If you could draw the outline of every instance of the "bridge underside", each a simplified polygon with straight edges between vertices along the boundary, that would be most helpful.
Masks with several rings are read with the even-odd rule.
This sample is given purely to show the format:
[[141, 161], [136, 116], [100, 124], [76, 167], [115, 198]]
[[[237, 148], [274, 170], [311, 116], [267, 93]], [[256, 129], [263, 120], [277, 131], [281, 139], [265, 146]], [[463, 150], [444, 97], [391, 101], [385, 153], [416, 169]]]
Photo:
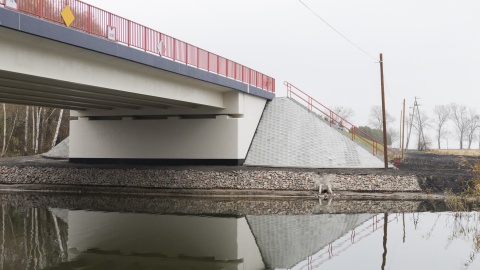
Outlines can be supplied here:
[[76, 162], [191, 164], [242, 164], [244, 160], [267, 100], [273, 98], [273, 94], [228, 78], [166, 59], [116, 43], [8, 10], [0, 8], [0, 102], [71, 109], [69, 157], [71, 161]]
[[140, 95], [135, 93], [121, 92], [115, 90], [70, 82], [8, 71], [4, 70], [0, 70], [0, 102], [38, 106], [60, 108], [72, 110], [83, 111], [94, 109], [113, 111], [119, 109], [125, 109], [138, 110], [146, 108], [166, 109], [171, 107], [188, 108], [192, 108], [200, 105], [189, 102], [173, 100], [171, 100], [160, 97]]

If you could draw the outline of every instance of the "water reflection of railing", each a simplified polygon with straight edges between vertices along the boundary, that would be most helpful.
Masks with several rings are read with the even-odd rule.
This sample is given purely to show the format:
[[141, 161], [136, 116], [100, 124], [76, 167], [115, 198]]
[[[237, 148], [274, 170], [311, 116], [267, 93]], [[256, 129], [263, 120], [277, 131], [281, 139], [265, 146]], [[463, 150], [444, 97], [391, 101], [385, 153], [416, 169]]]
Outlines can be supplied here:
[[[317, 253], [313, 255], [306, 258], [306, 260], [301, 262], [292, 268], [292, 270], [296, 269], [301, 270], [307, 269], [308, 270], [318, 268], [324, 263], [334, 257], [338, 256], [355, 244], [366, 238], [379, 229], [384, 227], [384, 222], [382, 222], [384, 219], [383, 214], [374, 216], [371, 220], [371, 224], [367, 226], [365, 225], [370, 221], [366, 221], [358, 227], [366, 226], [357, 231], [354, 229], [350, 231], [350, 238], [338, 239], [330, 244], [325, 248], [321, 250]], [[389, 215], [388, 219], [388, 223], [389, 223], [395, 220], [398, 220], [399, 214]], [[393, 216], [393, 218], [389, 217]]]

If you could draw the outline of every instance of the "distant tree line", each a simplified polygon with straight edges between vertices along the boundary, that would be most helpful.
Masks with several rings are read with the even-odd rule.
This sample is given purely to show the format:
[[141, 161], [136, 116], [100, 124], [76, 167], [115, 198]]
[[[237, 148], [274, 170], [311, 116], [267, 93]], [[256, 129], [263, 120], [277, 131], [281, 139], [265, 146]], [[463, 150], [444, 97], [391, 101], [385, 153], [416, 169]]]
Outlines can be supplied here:
[[[424, 111], [420, 112], [417, 108], [417, 116], [415, 116], [415, 111], [411, 112], [408, 119], [406, 119], [409, 126], [413, 126], [417, 132], [421, 128], [431, 130], [434, 132], [434, 139], [436, 142], [438, 149], [442, 149], [441, 140], [444, 139], [449, 139], [453, 135], [458, 142], [459, 148], [464, 149], [466, 145], [468, 149], [471, 149], [473, 144], [475, 141], [479, 142], [479, 149], [480, 147], [480, 116], [475, 109], [465, 107], [467, 106], [454, 103], [447, 105], [438, 105], [433, 108], [433, 116], [431, 119]], [[421, 138], [421, 144], [429, 146], [433, 143], [426, 135], [425, 138]]]
[[[425, 110], [415, 103], [415, 104], [405, 116], [405, 148], [411, 148], [411, 139], [416, 136], [416, 150], [425, 150], [435, 146], [439, 149], [442, 149], [442, 140], [453, 141], [458, 142], [458, 149], [472, 148], [477, 141], [480, 149], [480, 114], [473, 108], [468, 108], [464, 105], [453, 103], [445, 105], [438, 105], [433, 108], [433, 117], [429, 117]], [[358, 136], [366, 137], [370, 136], [383, 144], [383, 120], [382, 111], [380, 106], [372, 106], [369, 117], [369, 125], [358, 127], [365, 132], [369, 136], [363, 136], [358, 132], [356, 132]], [[395, 118], [386, 111], [387, 141], [387, 145], [391, 145], [395, 142], [400, 142], [400, 132], [401, 128], [394, 128]], [[352, 110], [347, 108], [337, 107], [334, 111], [345, 119], [347, 119], [354, 114]]]
[[[433, 117], [429, 117], [429, 115], [415, 103], [405, 118], [405, 148], [409, 149], [412, 136], [417, 138], [416, 150], [425, 150], [431, 148], [435, 141], [435, 145], [438, 149], [442, 149], [442, 140], [446, 139], [448, 144], [448, 140], [453, 137], [458, 143], [459, 149], [472, 148], [474, 142], [478, 142], [480, 147], [480, 115], [472, 108], [468, 108], [464, 105], [453, 103], [446, 105], [438, 105], [433, 107]], [[383, 120], [380, 107], [375, 105], [371, 110], [369, 123], [371, 127], [367, 126], [359, 127], [364, 131], [381, 142], [383, 141], [382, 126]], [[387, 112], [386, 116], [388, 144], [390, 145], [395, 141], [399, 141], [400, 137], [400, 129], [393, 128], [392, 124], [395, 119]], [[433, 140], [429, 136], [433, 135]]]

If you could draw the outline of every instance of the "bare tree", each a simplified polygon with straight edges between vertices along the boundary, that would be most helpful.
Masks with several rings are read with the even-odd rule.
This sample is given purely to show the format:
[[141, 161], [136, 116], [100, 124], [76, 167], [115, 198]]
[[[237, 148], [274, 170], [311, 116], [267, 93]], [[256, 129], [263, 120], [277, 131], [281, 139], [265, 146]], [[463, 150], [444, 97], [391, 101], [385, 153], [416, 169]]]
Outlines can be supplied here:
[[426, 150], [428, 147], [430, 143], [429, 139], [425, 136], [425, 132], [424, 132], [427, 128], [428, 126], [429, 118], [423, 110], [421, 113], [417, 105], [416, 108], [418, 109], [413, 122], [413, 126], [417, 131], [418, 136], [417, 147], [418, 150]]
[[462, 105], [459, 105], [453, 102], [450, 106], [450, 118], [454, 124], [456, 128], [457, 135], [459, 139], [460, 150], [461, 149], [463, 149], [463, 140], [469, 124], [468, 113], [466, 106]]
[[337, 114], [333, 116], [333, 121], [341, 126], [343, 126], [342, 119], [347, 120], [355, 114], [352, 108], [345, 108], [340, 106], [336, 106], [333, 111]]
[[35, 123], [36, 124], [35, 129], [36, 129], [35, 134], [35, 144], [34, 153], [37, 154], [39, 150], [39, 148], [41, 141], [40, 135], [41, 125], [40, 125], [43, 108], [44, 107], [38, 107], [34, 115], [34, 118], [36, 118]]
[[387, 126], [387, 136], [390, 136], [391, 144], [392, 145], [394, 145], [392, 144], [400, 139], [400, 135], [398, 131], [394, 128], [390, 126]]
[[59, 133], [62, 120], [63, 112], [65, 110], [61, 109], [59, 113], [59, 117], [58, 119], [56, 128], [54, 136], [52, 143], [52, 147], [51, 145], [52, 149], [56, 144], [58, 137], [58, 135]]
[[336, 106], [334, 109], [334, 112], [344, 119], [348, 120], [351, 117], [355, 115], [353, 109], [349, 108], [345, 108], [340, 106]]
[[29, 123], [28, 125], [29, 117], [29, 106], [26, 106], [25, 113], [25, 117], [24, 134], [24, 155], [27, 155], [28, 151], [28, 129]]
[[6, 105], [7, 104], [3, 103], [3, 136], [2, 151], [1, 155], [3, 156], [5, 154], [6, 148], [6, 138], [7, 120]]
[[469, 111], [468, 118], [468, 124], [466, 132], [467, 132], [468, 148], [469, 149], [471, 149], [471, 145], [473, 141], [475, 138], [476, 131], [480, 126], [480, 116], [476, 113], [474, 109], [470, 109]]
[[16, 126], [18, 114], [19, 110], [18, 107], [15, 107], [15, 112], [13, 120], [11, 126], [11, 131], [6, 145], [5, 150], [6, 151], [2, 152], [2, 156], [4, 156], [7, 151], [11, 141], [13, 135], [17, 125]]
[[36, 117], [35, 118], [36, 107], [34, 106], [31, 107], [32, 123], [32, 141], [31, 147], [33, 152], [35, 149], [35, 144], [36, 130], [35, 126], [36, 127], [35, 121]]
[[[369, 124], [374, 128], [378, 129], [383, 130], [383, 123], [382, 108], [379, 106], [372, 106], [370, 111], [370, 115]], [[387, 112], [386, 113], [386, 121], [387, 125], [393, 123], [395, 120], [395, 118]]]
[[450, 112], [450, 108], [446, 105], [438, 105], [434, 107], [434, 113], [435, 115], [433, 121], [433, 127], [435, 131], [435, 138], [437, 141], [438, 145], [438, 149], [441, 149], [441, 139], [445, 137], [444, 130], [445, 132], [444, 126], [446, 122], [449, 118]]

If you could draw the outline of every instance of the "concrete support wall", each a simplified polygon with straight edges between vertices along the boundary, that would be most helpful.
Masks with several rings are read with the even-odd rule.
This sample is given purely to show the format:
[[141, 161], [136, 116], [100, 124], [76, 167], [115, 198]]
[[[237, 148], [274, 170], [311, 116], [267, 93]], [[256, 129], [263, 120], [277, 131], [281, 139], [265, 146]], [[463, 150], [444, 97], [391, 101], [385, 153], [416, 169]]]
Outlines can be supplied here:
[[180, 160], [229, 160], [233, 162], [242, 163], [246, 156], [266, 103], [266, 99], [238, 92], [224, 95], [224, 104], [231, 104], [230, 108], [226, 109], [230, 114], [169, 115], [167, 111], [159, 110], [156, 115], [141, 118], [121, 115], [112, 120], [111, 116], [98, 118], [94, 116], [82, 116], [70, 121], [70, 157], [71, 161], [89, 159], [151, 159]]

